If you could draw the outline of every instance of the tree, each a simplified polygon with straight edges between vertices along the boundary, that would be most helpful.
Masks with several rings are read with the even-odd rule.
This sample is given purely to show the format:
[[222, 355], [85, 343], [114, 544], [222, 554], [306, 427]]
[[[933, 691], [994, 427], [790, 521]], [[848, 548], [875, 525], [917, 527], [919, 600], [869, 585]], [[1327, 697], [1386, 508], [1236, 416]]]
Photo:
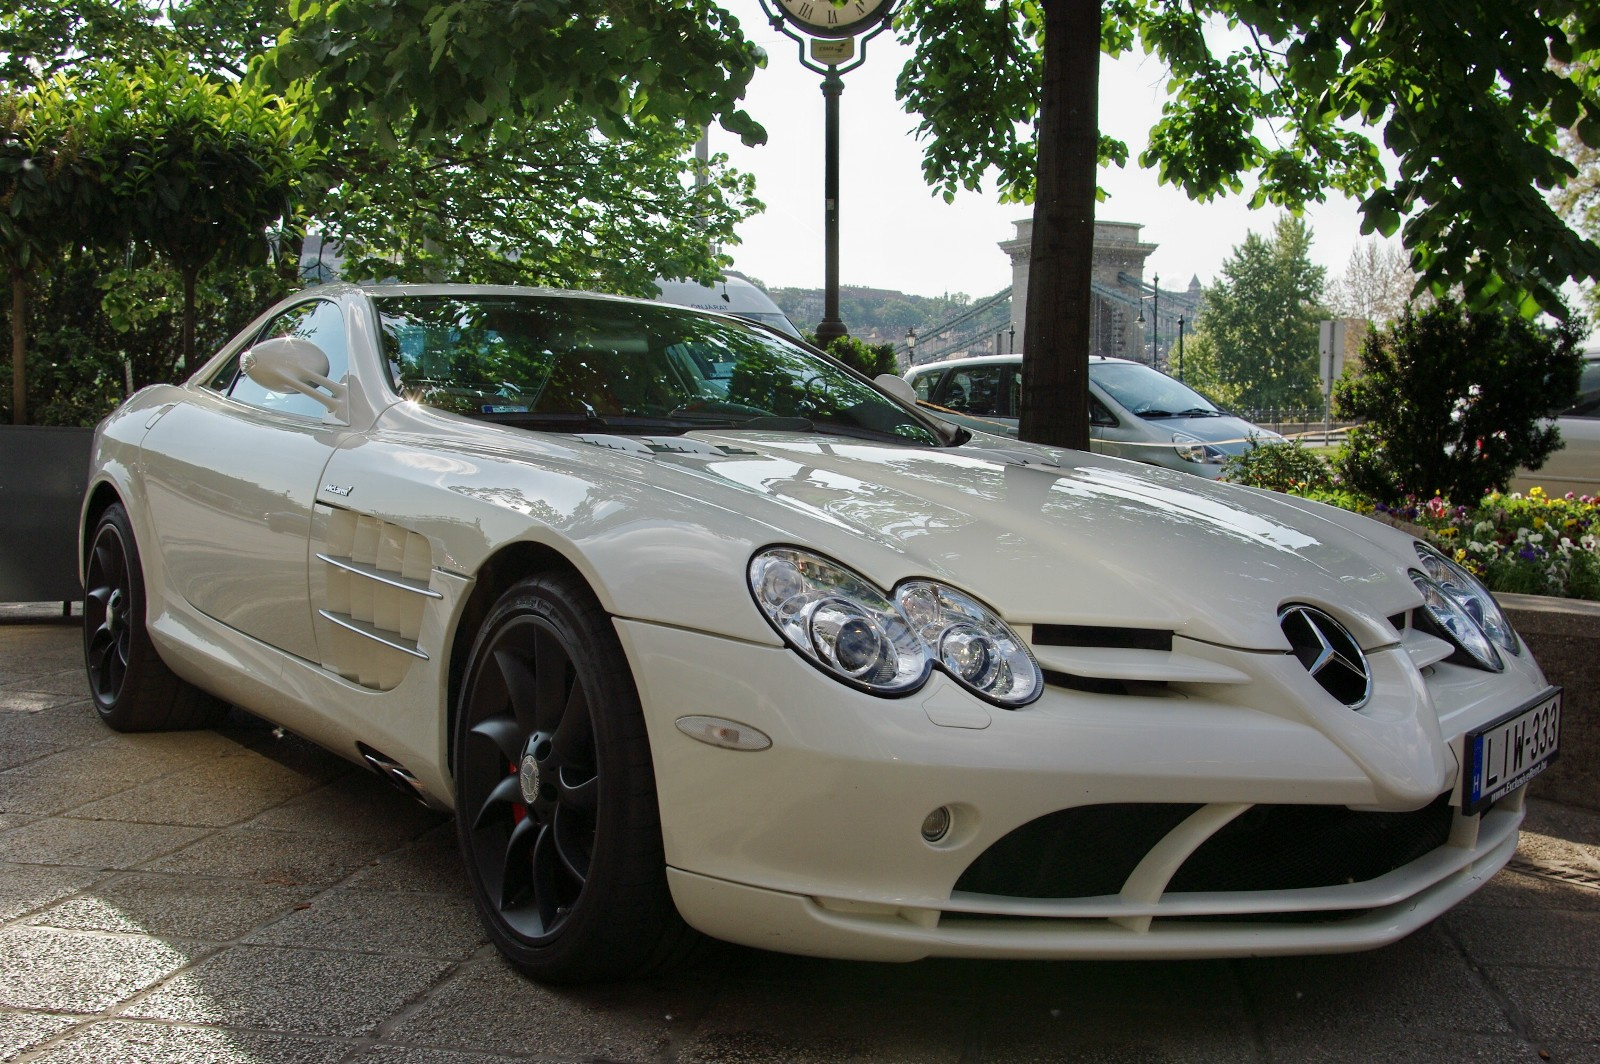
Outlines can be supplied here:
[[[1575, 229], [1592, 239], [1600, 240], [1600, 150], [1584, 143], [1573, 130], [1563, 132], [1561, 139], [1562, 151], [1575, 168], [1577, 175], [1571, 182], [1552, 196], [1552, 201], [1563, 218]], [[1584, 299], [1591, 313], [1600, 315], [1600, 285], [1589, 285], [1584, 294]]]
[[294, 104], [251, 83], [225, 82], [189, 71], [183, 58], [172, 54], [155, 65], [125, 71], [114, 65], [102, 66], [85, 79], [83, 107], [96, 164], [120, 216], [119, 234], [157, 249], [178, 273], [183, 287], [184, 313], [178, 367], [193, 364], [195, 301], [199, 274], [215, 260], [241, 262], [266, 259], [268, 227], [296, 222], [296, 194], [318, 156], [306, 133], [307, 114]]
[[1329, 296], [1330, 308], [1341, 317], [1358, 318], [1377, 324], [1384, 324], [1399, 317], [1412, 299], [1416, 278], [1409, 265], [1409, 258], [1403, 249], [1376, 239], [1369, 239], [1353, 249], [1344, 273], [1331, 286]]
[[13, 424], [28, 423], [27, 344], [29, 277], [69, 244], [83, 217], [94, 178], [87, 172], [81, 150], [81, 129], [72, 119], [68, 100], [53, 85], [16, 96], [0, 97], [0, 263], [4, 264], [10, 283], [11, 367]]
[[[1557, 290], [1565, 280], [1600, 277], [1600, 246], [1563, 223], [1543, 196], [1573, 177], [1574, 167], [1556, 151], [1556, 130], [1571, 126], [1587, 146], [1600, 145], [1600, 94], [1584, 60], [1600, 52], [1600, 8], [1580, 0], [1436, 0], [1300, 0], [1269, 4], [1254, 0], [1105, 0], [1069, 0], [1024, 0], [992, 6], [983, 0], [924, 0], [901, 15], [902, 36], [917, 47], [898, 89], [927, 141], [924, 174], [947, 194], [994, 177], [1005, 199], [1035, 202], [1027, 333], [1035, 374], [1024, 380], [1023, 437], [1084, 447], [1089, 264], [1094, 198], [1084, 179], [1098, 161], [1125, 160], [1127, 147], [1096, 137], [1094, 78], [1100, 49], [1116, 55], [1137, 43], [1167, 65], [1169, 99], [1139, 161], [1201, 201], [1245, 190], [1244, 176], [1256, 174], [1251, 204], [1295, 208], [1337, 192], [1360, 198], [1365, 232], [1402, 233], [1423, 284], [1440, 293], [1459, 285], [1473, 305], [1564, 312]], [[1400, 161], [1393, 176], [1385, 172], [1374, 134]], [[1079, 79], [1064, 98], [1055, 96], [1067, 76]]]
[[709, 252], [706, 233], [732, 244], [734, 226], [760, 208], [750, 178], [721, 166], [726, 157], [713, 158], [698, 183], [691, 151], [697, 134], [677, 125], [646, 121], [626, 141], [597, 137], [580, 116], [566, 113], [519, 131], [505, 125], [481, 139], [435, 138], [426, 146], [361, 144], [353, 137], [339, 136], [329, 154], [333, 183], [312, 208], [320, 233], [345, 253], [344, 273], [353, 277], [385, 277], [596, 288], [653, 297], [657, 276], [703, 278], [732, 260]]
[[1223, 278], [1207, 292], [1197, 327], [1214, 349], [1214, 370], [1221, 392], [1243, 408], [1255, 410], [1310, 407], [1318, 402], [1318, 321], [1325, 316], [1320, 301], [1325, 271], [1309, 260], [1312, 235], [1303, 221], [1286, 215], [1278, 220], [1270, 241], [1251, 231], [1222, 267]]
[[1538, 468], [1560, 442], [1558, 428], [1544, 420], [1549, 411], [1571, 403], [1579, 386], [1581, 329], [1569, 319], [1547, 328], [1510, 313], [1473, 311], [1446, 297], [1431, 308], [1409, 309], [1387, 329], [1370, 332], [1363, 349], [1361, 374], [1341, 378], [1334, 395], [1340, 417], [1364, 420], [1352, 433], [1340, 464], [1347, 485], [1387, 504], [1438, 495], [1473, 504], [1490, 490], [1503, 489], [1518, 467]]

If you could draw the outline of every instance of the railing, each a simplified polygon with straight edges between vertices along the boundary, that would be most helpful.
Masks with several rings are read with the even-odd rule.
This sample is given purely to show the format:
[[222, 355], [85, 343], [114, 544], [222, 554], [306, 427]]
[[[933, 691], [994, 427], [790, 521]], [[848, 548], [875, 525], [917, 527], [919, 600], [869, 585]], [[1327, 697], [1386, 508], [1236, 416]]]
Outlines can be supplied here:
[[1321, 408], [1269, 408], [1262, 409], [1231, 411], [1239, 417], [1258, 426], [1311, 445], [1331, 445], [1342, 441], [1344, 434], [1357, 422], [1325, 419]]

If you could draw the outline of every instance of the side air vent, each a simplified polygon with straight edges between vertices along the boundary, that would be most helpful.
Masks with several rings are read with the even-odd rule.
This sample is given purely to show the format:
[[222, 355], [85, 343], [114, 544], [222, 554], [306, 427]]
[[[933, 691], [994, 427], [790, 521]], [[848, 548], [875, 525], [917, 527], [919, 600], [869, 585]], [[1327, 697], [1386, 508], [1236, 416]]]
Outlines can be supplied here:
[[1280, 625], [1294, 655], [1323, 689], [1341, 703], [1353, 709], [1358, 709], [1365, 705], [1371, 695], [1373, 683], [1369, 664], [1363, 651], [1346, 628], [1327, 613], [1308, 605], [1289, 605], [1279, 612]]
[[1173, 647], [1173, 631], [1103, 626], [1051, 624], [1038, 624], [1033, 627], [1032, 643], [1042, 646], [1085, 647], [1171, 651]]

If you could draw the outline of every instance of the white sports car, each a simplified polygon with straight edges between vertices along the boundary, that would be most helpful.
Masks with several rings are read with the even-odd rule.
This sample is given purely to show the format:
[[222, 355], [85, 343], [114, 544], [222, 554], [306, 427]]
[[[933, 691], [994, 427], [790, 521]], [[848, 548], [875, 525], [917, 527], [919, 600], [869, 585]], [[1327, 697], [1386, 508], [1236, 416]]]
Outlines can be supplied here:
[[1393, 942], [1482, 885], [1514, 852], [1526, 782], [1555, 756], [1561, 703], [1487, 591], [1451, 561], [1395, 529], [1309, 502], [1107, 458], [978, 436], [920, 413], [897, 378], [870, 381], [762, 326], [654, 302], [502, 287], [338, 285], [306, 291], [270, 309], [183, 384], [142, 390], [99, 428], [81, 526], [87, 671], [101, 718], [118, 730], [201, 726], [231, 702], [372, 768], [430, 805], [455, 810], [464, 861], [488, 935], [514, 964], [544, 980], [619, 978], [671, 962], [702, 933], [766, 949], [859, 959], [1187, 957], [1351, 950]]

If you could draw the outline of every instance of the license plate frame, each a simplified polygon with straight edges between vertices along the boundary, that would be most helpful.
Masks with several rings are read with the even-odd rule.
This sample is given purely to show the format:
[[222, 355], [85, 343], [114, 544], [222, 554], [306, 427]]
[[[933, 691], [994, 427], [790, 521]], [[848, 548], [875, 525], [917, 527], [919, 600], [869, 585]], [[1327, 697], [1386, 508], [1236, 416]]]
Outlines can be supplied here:
[[1552, 687], [1533, 699], [1489, 723], [1466, 733], [1463, 744], [1462, 809], [1468, 815], [1479, 813], [1546, 770], [1558, 758], [1563, 694], [1561, 687]]

